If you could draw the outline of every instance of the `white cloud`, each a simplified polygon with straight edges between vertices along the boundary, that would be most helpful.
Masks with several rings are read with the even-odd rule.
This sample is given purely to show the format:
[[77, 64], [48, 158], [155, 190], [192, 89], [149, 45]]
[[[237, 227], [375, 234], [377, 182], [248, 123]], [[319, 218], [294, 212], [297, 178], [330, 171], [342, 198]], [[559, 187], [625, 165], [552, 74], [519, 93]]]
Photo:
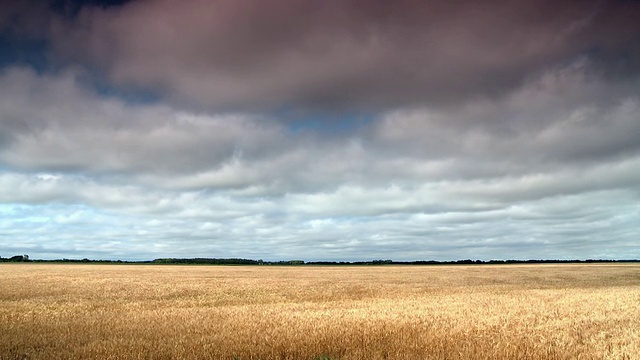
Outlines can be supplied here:
[[403, 108], [377, 115], [371, 122], [339, 134], [316, 131], [295, 132], [273, 115], [190, 112], [157, 103], [133, 104], [117, 97], [104, 97], [88, 88], [77, 71], [44, 76], [23, 68], [6, 69], [0, 79], [0, 249], [42, 257], [147, 258], [173, 256], [330, 259], [347, 260], [380, 258], [407, 259], [605, 257], [636, 258], [640, 188], [639, 96], [624, 85], [586, 76], [584, 68], [572, 66], [546, 72], [503, 99], [470, 101], [457, 108]]

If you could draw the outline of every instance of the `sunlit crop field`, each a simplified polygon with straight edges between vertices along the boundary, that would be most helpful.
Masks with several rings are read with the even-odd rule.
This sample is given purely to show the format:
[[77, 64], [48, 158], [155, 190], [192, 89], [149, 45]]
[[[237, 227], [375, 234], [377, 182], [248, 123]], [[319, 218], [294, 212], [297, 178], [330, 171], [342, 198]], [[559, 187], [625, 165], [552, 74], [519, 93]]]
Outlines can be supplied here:
[[0, 359], [422, 359], [640, 359], [640, 265], [634, 264], [426, 266], [328, 267], [92, 265], [27, 264], [1, 264], [0, 269]]

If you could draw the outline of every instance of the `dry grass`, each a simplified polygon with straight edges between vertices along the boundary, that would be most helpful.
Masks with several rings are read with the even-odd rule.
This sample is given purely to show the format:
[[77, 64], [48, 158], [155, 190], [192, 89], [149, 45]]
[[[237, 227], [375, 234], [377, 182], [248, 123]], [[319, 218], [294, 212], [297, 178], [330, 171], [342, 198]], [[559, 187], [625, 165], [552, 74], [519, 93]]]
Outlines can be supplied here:
[[324, 357], [334, 359], [640, 359], [640, 264], [451, 266], [321, 267], [250, 267], [3, 264], [0, 268], [0, 359], [311, 359]]

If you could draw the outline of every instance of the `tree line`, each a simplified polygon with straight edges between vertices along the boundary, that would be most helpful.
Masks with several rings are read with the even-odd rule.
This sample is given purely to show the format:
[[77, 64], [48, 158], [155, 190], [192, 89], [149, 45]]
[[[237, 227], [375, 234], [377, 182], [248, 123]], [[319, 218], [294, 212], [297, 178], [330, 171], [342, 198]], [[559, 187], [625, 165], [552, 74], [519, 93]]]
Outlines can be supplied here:
[[0, 262], [35, 262], [58, 263], [90, 263], [113, 264], [172, 264], [176, 265], [185, 264], [214, 265], [245, 265], [268, 266], [298, 266], [302, 265], [319, 266], [369, 266], [392, 265], [452, 265], [457, 264], [461, 265], [482, 264], [533, 264], [578, 263], [603, 263], [626, 262], [639, 262], [640, 260], [611, 260], [605, 259], [569, 260], [547, 259], [513, 260], [475, 260], [469, 259], [450, 261], [422, 260], [414, 261], [373, 260], [367, 261], [307, 261], [301, 260], [269, 261], [239, 258], [160, 258], [148, 261], [99, 260], [87, 259], [89, 258], [77, 259], [33, 260], [26, 255], [17, 255], [7, 258], [0, 257]]
[[27, 255], [16, 255], [9, 258], [2, 258], [0, 255], [0, 262], [25, 262], [29, 261], [29, 256]]

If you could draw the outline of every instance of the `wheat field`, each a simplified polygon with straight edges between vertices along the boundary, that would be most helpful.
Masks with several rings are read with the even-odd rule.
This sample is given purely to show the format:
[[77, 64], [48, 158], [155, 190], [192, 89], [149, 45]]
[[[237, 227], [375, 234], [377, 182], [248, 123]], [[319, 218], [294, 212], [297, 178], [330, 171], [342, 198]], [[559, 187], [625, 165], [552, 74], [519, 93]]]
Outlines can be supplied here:
[[27, 264], [1, 264], [0, 269], [0, 359], [640, 359], [640, 264], [604, 264], [334, 267], [100, 265]]

